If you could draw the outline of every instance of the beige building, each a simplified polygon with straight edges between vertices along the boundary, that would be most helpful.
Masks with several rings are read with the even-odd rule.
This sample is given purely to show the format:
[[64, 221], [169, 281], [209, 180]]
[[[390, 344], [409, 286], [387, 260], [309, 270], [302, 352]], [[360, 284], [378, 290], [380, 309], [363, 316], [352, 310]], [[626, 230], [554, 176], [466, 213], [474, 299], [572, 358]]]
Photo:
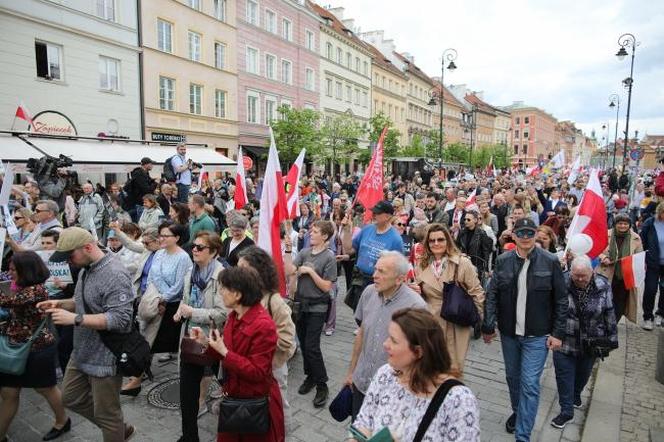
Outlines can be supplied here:
[[554, 116], [541, 109], [527, 105], [519, 101], [502, 108], [504, 110], [510, 112], [512, 121], [512, 164], [520, 166], [531, 166], [551, 155], [555, 155], [556, 149], [555, 143], [556, 139], [555, 130], [557, 121]]
[[154, 0], [142, 3], [141, 14], [143, 42], [143, 77], [145, 102], [146, 140], [173, 142], [186, 139], [187, 143], [203, 143], [232, 158], [236, 155], [238, 140], [237, 109], [237, 94], [238, 86], [236, 57], [236, 2], [219, 0]]
[[[443, 120], [444, 140], [444, 144], [451, 144], [463, 142], [464, 133], [463, 116], [465, 111], [464, 106], [446, 87], [442, 90], [444, 95], [443, 112], [444, 116]], [[440, 101], [439, 101], [441, 86], [439, 82], [440, 78], [434, 78], [435, 84], [434, 88], [436, 105], [432, 108], [434, 120], [433, 125], [433, 130], [439, 130], [440, 124]]]
[[408, 128], [406, 116], [407, 112], [406, 90], [408, 82], [408, 77], [396, 67], [380, 51], [370, 44], [366, 43], [373, 56], [372, 61], [372, 72], [373, 76], [372, 87], [372, 96], [373, 100], [372, 109], [372, 116], [381, 113], [388, 117], [394, 123], [394, 127], [400, 132], [400, 145], [404, 146], [408, 144]]
[[497, 145], [509, 146], [511, 143], [511, 113], [493, 106], [496, 116], [494, 123], [493, 137], [494, 139], [493, 143]]
[[430, 132], [434, 127], [433, 109], [428, 105], [430, 98], [430, 94], [434, 86], [434, 82], [422, 71], [415, 65], [413, 57], [408, 54], [402, 54], [395, 52], [393, 57], [401, 64], [400, 68], [408, 77], [407, 93], [406, 97], [407, 105], [406, 117], [407, 121], [409, 143], [415, 135], [420, 135], [425, 145], [428, 141]]

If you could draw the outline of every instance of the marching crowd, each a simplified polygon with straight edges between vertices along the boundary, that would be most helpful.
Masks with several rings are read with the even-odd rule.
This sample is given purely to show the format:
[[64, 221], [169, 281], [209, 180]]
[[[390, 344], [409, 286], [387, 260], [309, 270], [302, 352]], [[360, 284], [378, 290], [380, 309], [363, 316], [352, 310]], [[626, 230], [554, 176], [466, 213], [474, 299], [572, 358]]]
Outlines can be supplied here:
[[[54, 424], [43, 440], [54, 440], [72, 429], [68, 412], [78, 413], [98, 426], [105, 441], [125, 441], [139, 430], [123, 419], [120, 396], [138, 396], [143, 382], [151, 378], [150, 354], [158, 354], [159, 361], [178, 360], [180, 377], [181, 441], [198, 441], [198, 417], [208, 412], [210, 384], [217, 385], [218, 441], [285, 441], [290, 419], [288, 369], [297, 350], [301, 352], [306, 378], [296, 391], [302, 396], [314, 391], [312, 407], [328, 407], [339, 423], [351, 418], [348, 440], [442, 441], [480, 441], [480, 413], [477, 399], [463, 382], [464, 365], [470, 341], [481, 337], [488, 345], [499, 334], [511, 404], [504, 428], [519, 441], [529, 441], [539, 404], [540, 380], [548, 354], [552, 350], [561, 412], [550, 423], [559, 429], [572, 421], [595, 362], [619, 346], [616, 326], [622, 317], [637, 323], [637, 292], [626, 286], [619, 259], [647, 250], [642, 326], [649, 331], [663, 323], [664, 296], [654, 308], [659, 285], [664, 283], [664, 203], [657, 204], [653, 178], [642, 174], [633, 184], [613, 170], [601, 174], [610, 245], [594, 260], [567, 244], [566, 233], [584, 195], [588, 174], [569, 180], [565, 172], [534, 176], [507, 169], [494, 176], [480, 171], [473, 175], [451, 170], [408, 177], [385, 176], [384, 199], [369, 209], [354, 203], [360, 176], [307, 176], [301, 180], [299, 216], [281, 224], [283, 269], [258, 245], [261, 179], [245, 180], [249, 204], [235, 207], [235, 180], [228, 175], [196, 184], [184, 145], [179, 145], [160, 182], [151, 178], [152, 160], [144, 158], [124, 185], [113, 184], [107, 189], [87, 183], [55, 200], [43, 196], [39, 185], [31, 179], [13, 188], [3, 267], [0, 301], [0, 441], [6, 441], [23, 388], [33, 388], [44, 397], [54, 412]], [[342, 391], [331, 402], [321, 337], [335, 334], [336, 308], [352, 308], [357, 327]], [[341, 276], [348, 291], [339, 292]]]

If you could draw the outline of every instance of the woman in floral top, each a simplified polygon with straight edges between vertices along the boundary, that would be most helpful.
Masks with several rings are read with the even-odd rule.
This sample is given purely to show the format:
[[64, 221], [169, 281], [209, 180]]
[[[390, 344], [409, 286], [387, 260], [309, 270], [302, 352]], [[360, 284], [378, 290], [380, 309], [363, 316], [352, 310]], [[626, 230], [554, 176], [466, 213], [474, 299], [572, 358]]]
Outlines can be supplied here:
[[[0, 406], [0, 441], [5, 441], [8, 429], [18, 409], [20, 392], [20, 388], [33, 388], [47, 400], [55, 415], [55, 426], [45, 435], [43, 440], [53, 440], [69, 430], [72, 424], [67, 417], [62, 401], [61, 393], [56, 384], [56, 348], [55, 339], [48, 327], [44, 327], [32, 344], [25, 371], [21, 376], [0, 373], [0, 395], [2, 399]], [[10, 295], [0, 294], [0, 306], [9, 310], [10, 317], [0, 330], [0, 334], [8, 336], [10, 343], [19, 344], [27, 342], [46, 316], [36, 307], [37, 303], [48, 299], [48, 293], [43, 284], [49, 276], [48, 269], [42, 260], [34, 251], [15, 252], [9, 267], [9, 273], [12, 279]]]
[[[438, 388], [448, 380], [454, 380], [456, 374], [451, 368], [451, 360], [445, 344], [442, 328], [432, 314], [423, 309], [406, 308], [394, 313], [389, 328], [389, 335], [383, 346], [388, 356], [388, 363], [378, 370], [372, 381], [354, 426], [369, 438], [386, 428], [396, 442], [412, 442], [426, 411]], [[461, 384], [450, 388], [435, 416], [423, 435], [422, 442], [472, 442], [480, 440], [480, 422], [478, 402], [469, 388]]]

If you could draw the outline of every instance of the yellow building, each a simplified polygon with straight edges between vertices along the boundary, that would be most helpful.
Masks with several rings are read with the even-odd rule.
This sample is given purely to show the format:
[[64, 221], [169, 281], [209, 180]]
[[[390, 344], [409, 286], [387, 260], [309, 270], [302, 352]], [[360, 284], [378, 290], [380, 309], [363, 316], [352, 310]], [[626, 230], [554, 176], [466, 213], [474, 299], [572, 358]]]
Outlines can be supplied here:
[[408, 79], [406, 99], [407, 106], [406, 115], [406, 120], [408, 128], [408, 139], [410, 143], [415, 135], [420, 135], [424, 144], [428, 143], [430, 131], [435, 128], [432, 108], [428, 105], [430, 98], [430, 94], [434, 86], [434, 82], [422, 71], [415, 65], [413, 57], [407, 54], [401, 54], [394, 52], [394, 59], [401, 63], [400, 69], [406, 74]]
[[236, 2], [207, 0], [193, 1], [155, 0], [142, 3], [141, 16], [143, 43], [143, 76], [146, 129], [145, 138], [153, 141], [203, 143], [232, 158], [236, 155], [238, 140], [237, 111], [236, 14]]
[[400, 132], [400, 145], [404, 146], [409, 143], [408, 136], [406, 90], [408, 82], [408, 77], [396, 67], [392, 63], [392, 62], [373, 46], [367, 42], [366, 44], [372, 54], [372, 94], [373, 102], [371, 111], [373, 116], [382, 113], [394, 123], [394, 127]]
[[[446, 87], [442, 90], [444, 95], [443, 112], [444, 116], [443, 120], [444, 140], [444, 144], [451, 144], [463, 142], [464, 129], [463, 122], [464, 106]], [[441, 87], [440, 83], [436, 80], [434, 88], [434, 92], [436, 105], [432, 108], [433, 116], [433, 130], [439, 130], [440, 124], [440, 103], [439, 99], [440, 95]]]

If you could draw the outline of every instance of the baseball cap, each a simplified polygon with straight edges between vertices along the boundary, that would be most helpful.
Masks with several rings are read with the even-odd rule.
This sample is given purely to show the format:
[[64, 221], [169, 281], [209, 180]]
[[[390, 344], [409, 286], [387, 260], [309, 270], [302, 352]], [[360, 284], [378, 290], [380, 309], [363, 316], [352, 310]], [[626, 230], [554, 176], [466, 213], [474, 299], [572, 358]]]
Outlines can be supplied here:
[[50, 260], [54, 262], [60, 262], [67, 261], [70, 257], [73, 251], [95, 241], [91, 233], [84, 229], [79, 227], [70, 227], [65, 229], [61, 232], [56, 246], [56, 250], [51, 257]]
[[141, 165], [152, 164], [154, 164], [154, 161], [148, 157], [143, 157], [141, 160]]
[[379, 202], [371, 209], [373, 214], [377, 215], [378, 214], [388, 214], [392, 215], [394, 214], [394, 210], [392, 205], [389, 201], [385, 200]]
[[537, 227], [533, 220], [529, 218], [521, 218], [516, 221], [514, 226], [513, 231], [516, 232], [523, 230], [530, 230], [534, 232], [538, 231], [537, 230]]

